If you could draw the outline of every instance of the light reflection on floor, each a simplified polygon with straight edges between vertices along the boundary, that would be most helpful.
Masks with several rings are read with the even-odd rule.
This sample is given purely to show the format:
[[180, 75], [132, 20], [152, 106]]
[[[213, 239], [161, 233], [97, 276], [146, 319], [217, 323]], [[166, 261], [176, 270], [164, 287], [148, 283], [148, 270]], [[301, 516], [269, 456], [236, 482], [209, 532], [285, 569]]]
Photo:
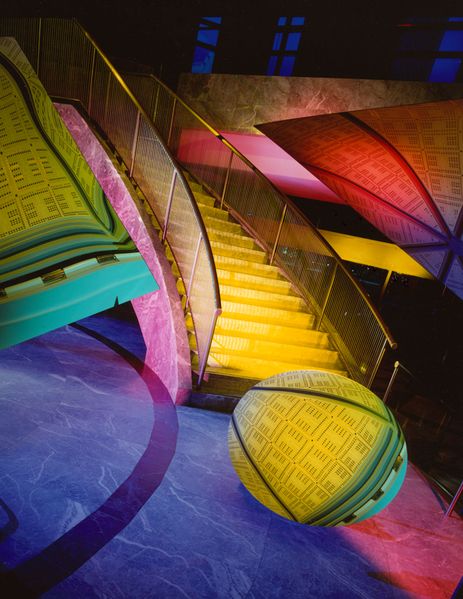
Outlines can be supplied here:
[[[102, 532], [109, 535], [104, 546], [62, 581], [43, 594], [47, 598], [245, 597], [254, 598], [392, 598], [421, 597], [448, 599], [460, 579], [463, 548], [463, 523], [456, 514], [449, 520], [442, 519], [442, 506], [421, 475], [411, 468], [399, 496], [381, 515], [355, 526], [335, 529], [311, 528], [283, 520], [256, 503], [239, 482], [228, 459], [226, 438], [229, 416], [185, 407], [177, 409], [179, 429], [175, 456], [158, 489], [143, 496], [140, 481], [145, 490], [162, 474], [162, 467], [155, 463], [118, 500], [118, 514], [99, 509], [130, 479], [148, 445], [154, 421], [160, 426], [162, 415], [156, 416], [148, 389], [132, 366], [113, 350], [79, 330], [68, 327], [1, 352], [0, 439], [0, 561], [8, 571], [23, 563], [15, 572], [24, 588], [37, 588], [37, 575], [25, 565], [54, 541], [75, 530], [90, 513], [99, 513]], [[137, 330], [130, 326], [121, 332], [122, 322], [94, 317], [95, 328], [130, 342], [132, 351], [140, 352]], [[164, 447], [175, 442], [175, 425], [167, 419], [158, 433], [164, 436], [155, 454], [161, 457]], [[141, 510], [118, 532], [106, 524], [132, 510], [141, 502]], [[71, 554], [82, 549], [90, 539], [83, 533], [72, 538]], [[65, 552], [60, 563], [50, 563], [47, 568], [65, 571], [67, 558]], [[48, 576], [43, 561], [41, 579]]]

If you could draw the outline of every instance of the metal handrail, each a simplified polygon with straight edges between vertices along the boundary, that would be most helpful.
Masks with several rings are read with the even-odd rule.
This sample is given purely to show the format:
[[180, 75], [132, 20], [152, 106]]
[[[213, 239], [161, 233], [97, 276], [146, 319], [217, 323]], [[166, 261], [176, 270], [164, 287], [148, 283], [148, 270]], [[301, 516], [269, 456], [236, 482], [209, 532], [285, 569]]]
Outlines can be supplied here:
[[[383, 402], [386, 403], [391, 395], [394, 388], [396, 379], [400, 371], [404, 372], [409, 378], [415, 382], [415, 389], [411, 392], [414, 393], [417, 391], [421, 393], [425, 386], [425, 382], [417, 376], [401, 363], [397, 360], [394, 364], [394, 368], [386, 389], [383, 396]], [[458, 502], [463, 495], [463, 481], [460, 482], [458, 489], [454, 492], [449, 489], [432, 474], [420, 467], [420, 469], [426, 477], [450, 498], [449, 504], [445, 513], [445, 517], [449, 517], [454, 510]], [[438, 431], [443, 427], [446, 420], [446, 415], [439, 424]], [[444, 402], [442, 398], [437, 397], [437, 403], [444, 404]], [[429, 384], [426, 384], [426, 389], [429, 390]], [[397, 406], [393, 409], [398, 410]]]
[[221, 310], [220, 289], [212, 251], [206, 228], [199, 209], [197, 203], [184, 175], [181, 167], [176, 159], [171, 153], [166, 143], [158, 131], [155, 125], [138, 100], [101, 49], [97, 43], [74, 17], [73, 21], [79, 28], [85, 36], [95, 48], [110, 70], [116, 78], [139, 112], [150, 124], [157, 135], [160, 143], [171, 161], [177, 176], [181, 181], [189, 199], [196, 220], [202, 234], [209, 260], [213, 266], [214, 293], [216, 300], [216, 308]]
[[[166, 172], [178, 186], [189, 206], [189, 212], [195, 219], [194, 235], [198, 235], [202, 243], [202, 249], [211, 277], [209, 290], [212, 292], [210, 305], [209, 326], [203, 315], [197, 315], [189, 302], [197, 343], [199, 362], [198, 384], [204, 375], [215, 325], [221, 310], [220, 288], [209, 238], [199, 209], [179, 163], [171, 153], [167, 145], [149, 116], [105, 54], [92, 37], [76, 20], [33, 17], [19, 18], [6, 17], [0, 20], [0, 34], [19, 37], [22, 49], [43, 80], [42, 72], [54, 72], [47, 92], [52, 96], [63, 96], [63, 93], [55, 93], [60, 89], [81, 103], [89, 115], [104, 132], [105, 128], [106, 110], [109, 100], [109, 85], [115, 80], [126, 97], [132, 111], [137, 113], [134, 130], [128, 129], [132, 140], [129, 163], [124, 160], [132, 180], [137, 184], [136, 177], [133, 176], [140, 124], [142, 118], [161, 152], [165, 164], [170, 166]], [[97, 56], [102, 63], [104, 75], [107, 79], [108, 85], [104, 109], [105, 116], [100, 119], [94, 116], [94, 86], [98, 85], [95, 77]], [[51, 62], [56, 56], [51, 52], [49, 64], [44, 56], [45, 42], [59, 44], [59, 51], [76, 59], [65, 66], [75, 70], [67, 81], [60, 56], [55, 62]], [[200, 340], [198, 334], [198, 324], [200, 318], [203, 325], [207, 325], [207, 334]], [[178, 264], [182, 278], [190, 276], [189, 287], [191, 292], [194, 273], [182, 271], [182, 266]], [[84, 79], [84, 86], [76, 86], [74, 77]], [[124, 152], [123, 146], [119, 149], [116, 141], [110, 140], [119, 154]], [[91, 57], [85, 65], [85, 56], [81, 57], [78, 51], [82, 50]], [[62, 81], [57, 80], [56, 73], [63, 75]], [[173, 239], [169, 230], [166, 242]], [[144, 194], [151, 205], [150, 195]], [[78, 37], [77, 43], [73, 41], [76, 33]], [[166, 237], [166, 226], [163, 233]]]
[[[392, 349], [397, 349], [397, 344], [381, 316], [359, 284], [344, 265], [336, 252], [296, 205], [283, 193], [246, 157], [218, 131], [208, 123], [201, 116], [159, 79], [151, 74], [127, 73], [127, 77], [137, 77], [151, 80], [153, 87], [157, 85], [156, 96], [158, 100], [160, 86], [172, 99], [176, 106], [180, 105], [190, 114], [194, 121], [198, 123], [226, 147], [231, 154], [222, 192], [219, 198], [216, 191], [217, 200], [223, 204], [230, 171], [230, 165], [234, 156], [256, 175], [259, 179], [282, 203], [283, 209], [278, 229], [277, 236], [272, 248], [269, 248], [269, 254], [274, 257], [279, 236], [288, 207], [292, 214], [296, 215], [334, 262], [338, 274], [344, 276], [352, 287], [352, 293], [362, 300], [376, 322], [384, 337], [384, 343], [378, 354], [377, 363], [363, 380], [368, 382], [370, 386], [388, 344]], [[241, 214], [237, 213], [231, 208], [232, 212], [244, 226], [255, 233], [252, 227]], [[328, 294], [320, 316], [319, 326], [323, 316], [328, 298]], [[298, 288], [298, 281], [292, 281]], [[291, 273], [286, 273], [291, 279]], [[285, 270], [284, 263], [281, 267]]]

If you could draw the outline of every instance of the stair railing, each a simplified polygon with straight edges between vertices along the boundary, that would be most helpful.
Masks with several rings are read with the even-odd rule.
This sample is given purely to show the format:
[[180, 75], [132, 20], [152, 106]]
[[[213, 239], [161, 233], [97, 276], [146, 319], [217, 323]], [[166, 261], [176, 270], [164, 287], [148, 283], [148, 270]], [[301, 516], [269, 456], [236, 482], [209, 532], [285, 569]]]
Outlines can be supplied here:
[[216, 130], [205, 121], [179, 97], [153, 75], [123, 74], [126, 81], [157, 127], [166, 137], [170, 151], [215, 197], [221, 206], [225, 205], [236, 219], [253, 235], [268, 252], [271, 263], [275, 262], [285, 273], [317, 316], [317, 328], [329, 332], [352, 378], [370, 388], [388, 346], [395, 349], [397, 345], [375, 307], [345, 267], [337, 254], [296, 206], [282, 193], [245, 157]]
[[[150, 117], [105, 55], [91, 37], [75, 20], [51, 18], [0, 18], [0, 36], [14, 36], [51, 97], [78, 100], [109, 141], [125, 165], [127, 172], [142, 192], [161, 226], [163, 238], [167, 241], [177, 263], [187, 294], [187, 303], [193, 319], [199, 361], [198, 384], [203, 378], [217, 319], [221, 311], [220, 291], [210, 243], [198, 207], [180, 166], [168, 149], [164, 135], [159, 132]], [[165, 113], [161, 128], [164, 133], [166, 123], [172, 127], [174, 111]]]
[[[458, 451], [456, 439], [460, 437], [458, 415], [455, 411], [447, 407], [447, 402], [441, 397], [442, 389], [437, 389], [435, 385], [418, 377], [397, 360], [383, 396], [383, 401], [388, 404], [400, 423], [407, 440], [408, 450], [414, 464], [418, 466], [430, 481], [436, 485], [449, 499], [449, 504], [444, 516], [450, 516], [463, 495], [463, 481], [461, 477], [461, 468], [458, 468], [459, 478], [455, 477], [457, 468], [456, 464], [451, 462], [450, 452], [450, 464], [444, 462], [450, 446], [456, 455]], [[422, 445], [423, 441], [427, 445], [425, 450]], [[452, 476], [448, 476], [453, 469]]]

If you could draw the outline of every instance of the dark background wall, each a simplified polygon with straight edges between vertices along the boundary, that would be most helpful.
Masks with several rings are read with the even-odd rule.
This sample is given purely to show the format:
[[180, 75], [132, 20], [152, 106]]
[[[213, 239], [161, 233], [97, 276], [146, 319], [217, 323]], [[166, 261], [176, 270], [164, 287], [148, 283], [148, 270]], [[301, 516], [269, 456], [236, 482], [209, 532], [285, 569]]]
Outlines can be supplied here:
[[[183, 0], [163, 1], [149, 0], [81, 0], [73, 2], [61, 0], [20, 0], [1, 7], [4, 15], [76, 16], [111, 57], [144, 64], [174, 86], [180, 73], [191, 69], [198, 23], [201, 16], [222, 16], [222, 23], [213, 72], [230, 73], [265, 74], [271, 50], [277, 20], [282, 14], [306, 17], [293, 75], [390, 79], [395, 77], [421, 80], [426, 79], [448, 17], [461, 16], [463, 9], [455, 2], [414, 2], [404, 0], [398, 8], [384, 2], [288, 1], [276, 8], [272, 2], [261, 2]], [[398, 56], [412, 58], [412, 66], [401, 75], [394, 64]], [[400, 24], [413, 24], [419, 29], [412, 32]], [[463, 80], [463, 68], [459, 69], [458, 80]]]

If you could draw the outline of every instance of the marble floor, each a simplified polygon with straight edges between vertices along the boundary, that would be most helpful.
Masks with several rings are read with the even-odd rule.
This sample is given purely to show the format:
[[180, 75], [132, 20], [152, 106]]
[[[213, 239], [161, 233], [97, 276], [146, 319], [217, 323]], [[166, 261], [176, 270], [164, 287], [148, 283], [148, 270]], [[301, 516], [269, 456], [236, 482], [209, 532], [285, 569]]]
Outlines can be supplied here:
[[378, 516], [350, 527], [327, 529], [309, 527], [283, 520], [257, 503], [241, 485], [229, 461], [226, 440], [229, 415], [185, 407], [174, 408], [161, 382], [142, 366], [143, 343], [136, 325], [106, 316], [96, 316], [81, 322], [79, 328], [68, 326], [0, 352], [0, 598], [44, 597], [48, 599], [191, 598], [281, 599], [304, 598], [418, 598], [449, 599], [459, 583], [463, 569], [463, 522], [458, 514], [444, 519], [444, 504], [417, 470], [410, 466], [404, 486], [394, 502]]

